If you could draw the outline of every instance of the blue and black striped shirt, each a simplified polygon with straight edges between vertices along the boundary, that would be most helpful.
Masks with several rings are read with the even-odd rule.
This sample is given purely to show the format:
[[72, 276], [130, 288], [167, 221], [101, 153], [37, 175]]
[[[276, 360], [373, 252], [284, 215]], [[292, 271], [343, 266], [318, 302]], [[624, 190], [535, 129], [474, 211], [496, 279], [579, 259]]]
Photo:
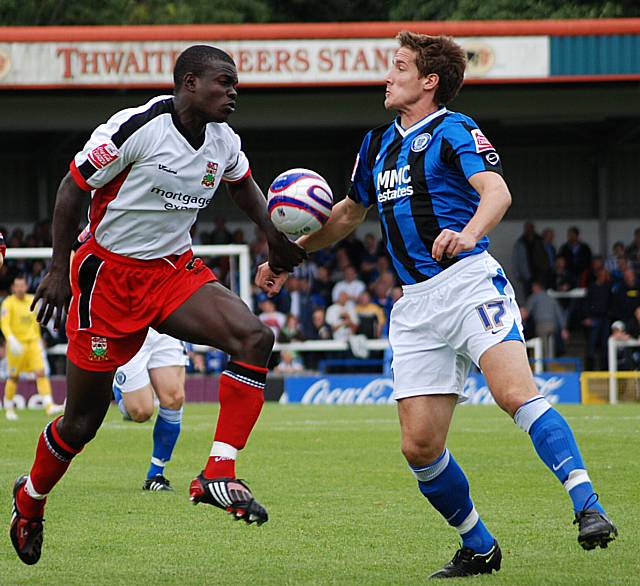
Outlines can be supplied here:
[[502, 172], [500, 157], [472, 119], [464, 115], [441, 108], [405, 130], [400, 126], [399, 119], [390, 124], [371, 130], [365, 137], [358, 155], [348, 196], [366, 207], [377, 203], [383, 237], [395, 269], [403, 284], [412, 284], [426, 280], [442, 271], [461, 258], [484, 251], [488, 248], [489, 240], [486, 236], [479, 240], [475, 248], [452, 259], [435, 260], [431, 255], [432, 243], [443, 229], [461, 231], [476, 212], [480, 198], [468, 180], [474, 174], [484, 171]]

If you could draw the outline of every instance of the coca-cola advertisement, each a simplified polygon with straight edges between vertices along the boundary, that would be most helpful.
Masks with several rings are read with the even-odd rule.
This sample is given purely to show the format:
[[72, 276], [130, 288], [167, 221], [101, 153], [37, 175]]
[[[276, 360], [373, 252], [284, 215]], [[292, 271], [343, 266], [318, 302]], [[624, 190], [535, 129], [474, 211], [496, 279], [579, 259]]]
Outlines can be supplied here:
[[[378, 375], [331, 375], [327, 376], [288, 376], [284, 382], [284, 392], [280, 399], [281, 403], [325, 404], [385, 404], [392, 403], [393, 382], [391, 378]], [[543, 373], [534, 376], [539, 392], [552, 403], [580, 403], [580, 390], [579, 373]], [[469, 376], [465, 384], [463, 404], [491, 404], [495, 403], [483, 376], [478, 373]]]

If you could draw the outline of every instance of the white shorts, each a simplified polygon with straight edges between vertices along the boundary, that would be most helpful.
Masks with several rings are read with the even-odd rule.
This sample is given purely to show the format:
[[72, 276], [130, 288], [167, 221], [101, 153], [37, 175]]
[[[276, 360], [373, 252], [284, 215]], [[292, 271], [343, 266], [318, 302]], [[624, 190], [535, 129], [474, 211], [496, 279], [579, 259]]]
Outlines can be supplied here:
[[391, 313], [389, 338], [393, 353], [394, 399], [433, 394], [459, 394], [459, 401], [465, 401], [464, 387], [472, 360], [477, 366], [483, 353], [492, 346], [507, 340], [524, 340], [521, 317], [513, 289], [498, 262], [487, 251], [463, 259], [427, 281], [403, 287], [404, 296], [396, 302]]
[[114, 383], [122, 393], [132, 392], [140, 389], [150, 383], [149, 370], [156, 368], [168, 366], [186, 366], [188, 362], [188, 356], [182, 342], [168, 335], [159, 333], [150, 328], [141, 348], [131, 360], [117, 369], [114, 379]]

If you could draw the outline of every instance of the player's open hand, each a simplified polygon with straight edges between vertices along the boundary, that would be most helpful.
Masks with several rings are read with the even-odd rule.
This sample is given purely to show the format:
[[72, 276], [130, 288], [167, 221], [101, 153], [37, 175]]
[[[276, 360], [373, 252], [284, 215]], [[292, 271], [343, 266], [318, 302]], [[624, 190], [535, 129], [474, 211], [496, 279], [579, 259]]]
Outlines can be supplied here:
[[71, 294], [68, 270], [59, 270], [51, 269], [44, 278], [38, 287], [34, 296], [31, 306], [32, 312], [38, 306], [36, 320], [42, 324], [47, 324], [55, 312], [54, 328], [59, 330], [62, 320], [63, 312], [68, 310]]
[[289, 275], [289, 272], [283, 272], [277, 273], [273, 271], [267, 262], [265, 262], [258, 267], [255, 279], [255, 284], [263, 290], [270, 297], [277, 295], [286, 281]]
[[269, 264], [274, 272], [286, 271], [287, 273], [292, 271], [294, 267], [298, 265], [307, 258], [307, 253], [301, 246], [296, 243], [289, 240], [286, 235], [278, 231], [274, 231], [274, 233], [268, 237], [269, 253]]
[[434, 241], [432, 249], [432, 257], [437, 261], [441, 261], [445, 256], [451, 258], [456, 256], [462, 252], [472, 250], [476, 246], [477, 240], [470, 235], [464, 232], [458, 232], [448, 229], [444, 229]]

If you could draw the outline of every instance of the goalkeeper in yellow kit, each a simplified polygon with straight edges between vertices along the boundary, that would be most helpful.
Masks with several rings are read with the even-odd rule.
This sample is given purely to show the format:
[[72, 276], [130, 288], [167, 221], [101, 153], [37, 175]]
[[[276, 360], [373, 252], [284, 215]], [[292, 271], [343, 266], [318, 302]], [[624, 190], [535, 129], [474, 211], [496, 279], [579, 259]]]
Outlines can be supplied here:
[[50, 382], [44, 371], [43, 346], [40, 326], [30, 308], [34, 296], [27, 293], [27, 283], [25, 277], [19, 276], [14, 279], [12, 286], [12, 295], [8, 296], [2, 303], [0, 313], [0, 324], [2, 332], [6, 340], [6, 352], [9, 377], [6, 382], [4, 392], [6, 415], [7, 419], [13, 420], [17, 419], [13, 400], [15, 395], [20, 374], [31, 373], [35, 375], [38, 392], [42, 398], [43, 405], [48, 415], [61, 411], [61, 407], [53, 403]]

